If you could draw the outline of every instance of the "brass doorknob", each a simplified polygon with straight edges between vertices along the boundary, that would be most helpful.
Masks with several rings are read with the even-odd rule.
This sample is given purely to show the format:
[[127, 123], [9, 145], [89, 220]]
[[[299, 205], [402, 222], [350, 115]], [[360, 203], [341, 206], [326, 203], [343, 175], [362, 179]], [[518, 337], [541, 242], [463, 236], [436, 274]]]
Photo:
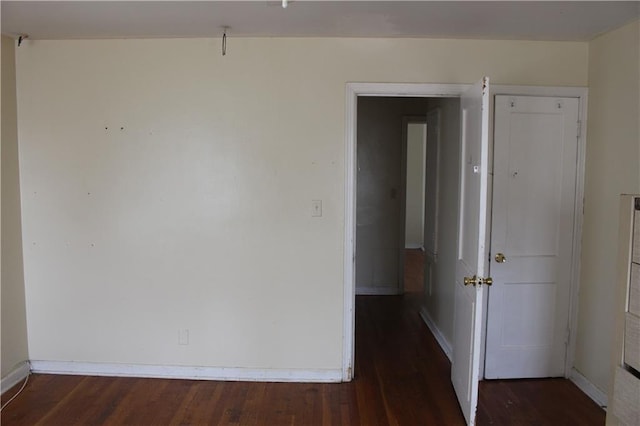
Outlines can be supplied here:
[[487, 277], [482, 279], [482, 283], [488, 286], [491, 286], [493, 283], [493, 281], [491, 277]]
[[495, 261], [498, 263], [505, 263], [506, 261], [506, 256], [502, 253], [497, 253], [495, 256]]
[[471, 285], [475, 286], [477, 282], [477, 278], [475, 275], [472, 277], [464, 277], [464, 285]]

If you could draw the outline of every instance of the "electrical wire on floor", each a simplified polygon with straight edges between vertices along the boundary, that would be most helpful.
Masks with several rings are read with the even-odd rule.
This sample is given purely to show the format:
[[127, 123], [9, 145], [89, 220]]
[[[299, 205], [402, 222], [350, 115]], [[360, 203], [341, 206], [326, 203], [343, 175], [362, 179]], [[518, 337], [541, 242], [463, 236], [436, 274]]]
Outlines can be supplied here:
[[29, 372], [25, 378], [23, 384], [16, 394], [15, 394], [7, 401], [0, 407], [0, 412], [2, 412], [5, 408], [8, 405], [23, 391], [27, 384], [31, 373]]

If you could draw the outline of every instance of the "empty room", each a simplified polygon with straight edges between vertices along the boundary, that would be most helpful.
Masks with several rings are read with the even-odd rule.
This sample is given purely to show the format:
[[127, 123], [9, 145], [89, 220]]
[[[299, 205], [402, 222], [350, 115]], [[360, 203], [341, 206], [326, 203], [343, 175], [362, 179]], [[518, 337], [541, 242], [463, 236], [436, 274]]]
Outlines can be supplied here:
[[[1, 1], [2, 42], [1, 261], [1, 424], [239, 424], [243, 425], [388, 424], [637, 424], [640, 420], [640, 372], [624, 363], [625, 385], [618, 379], [620, 312], [632, 317], [619, 304], [621, 209], [620, 195], [640, 192], [640, 2], [328, 1]], [[421, 132], [413, 149], [409, 123]], [[626, 338], [624, 350], [634, 352], [634, 343]]]

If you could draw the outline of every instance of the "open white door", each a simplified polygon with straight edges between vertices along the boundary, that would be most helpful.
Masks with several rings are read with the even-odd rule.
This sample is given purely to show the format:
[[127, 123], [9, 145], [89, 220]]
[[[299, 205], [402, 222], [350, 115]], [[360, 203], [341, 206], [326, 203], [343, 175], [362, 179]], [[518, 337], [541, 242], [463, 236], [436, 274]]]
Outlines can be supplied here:
[[458, 247], [456, 269], [452, 372], [452, 382], [465, 418], [469, 425], [475, 424], [477, 404], [481, 339], [482, 297], [484, 284], [491, 283], [487, 280], [488, 264], [488, 238], [487, 219], [490, 213], [488, 199], [489, 175], [489, 79], [485, 77], [461, 96], [461, 123], [462, 129], [460, 179], [460, 197], [458, 221]]

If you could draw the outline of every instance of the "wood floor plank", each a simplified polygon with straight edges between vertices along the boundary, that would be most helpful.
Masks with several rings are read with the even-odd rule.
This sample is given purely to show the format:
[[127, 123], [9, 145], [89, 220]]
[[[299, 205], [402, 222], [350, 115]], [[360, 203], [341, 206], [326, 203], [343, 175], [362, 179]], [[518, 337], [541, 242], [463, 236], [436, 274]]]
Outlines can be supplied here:
[[578, 390], [574, 384], [565, 379], [537, 379], [533, 380], [494, 380], [481, 382], [479, 399], [478, 424], [492, 425], [507, 424], [535, 425], [539, 424], [586, 425], [603, 425], [605, 421], [605, 412], [599, 407], [587, 396]]
[[422, 292], [424, 285], [424, 258], [425, 254], [423, 250], [419, 249], [405, 249], [405, 284], [404, 288], [405, 292]]
[[186, 394], [177, 408], [174, 413], [169, 424], [173, 425], [177, 425], [188, 424], [182, 420], [188, 418], [190, 412], [193, 405], [195, 399], [200, 389], [199, 383], [196, 382], [191, 385], [188, 390]]
[[[71, 393], [84, 379], [84, 377], [78, 376], [64, 376], [32, 375], [29, 379], [28, 385], [15, 401], [1, 413], [0, 423], [4, 425], [9, 424], [34, 425], [56, 407], [65, 396]], [[14, 394], [22, 384], [20, 384], [2, 395], [2, 405]]]
[[136, 409], [136, 403], [138, 405], [137, 396], [144, 394], [146, 383], [146, 379], [131, 379], [125, 382], [124, 380], [118, 379], [118, 383], [122, 383], [120, 387], [121, 394], [120, 401], [111, 408], [109, 416], [104, 419], [104, 425], [112, 425], [125, 424], [126, 417]]

